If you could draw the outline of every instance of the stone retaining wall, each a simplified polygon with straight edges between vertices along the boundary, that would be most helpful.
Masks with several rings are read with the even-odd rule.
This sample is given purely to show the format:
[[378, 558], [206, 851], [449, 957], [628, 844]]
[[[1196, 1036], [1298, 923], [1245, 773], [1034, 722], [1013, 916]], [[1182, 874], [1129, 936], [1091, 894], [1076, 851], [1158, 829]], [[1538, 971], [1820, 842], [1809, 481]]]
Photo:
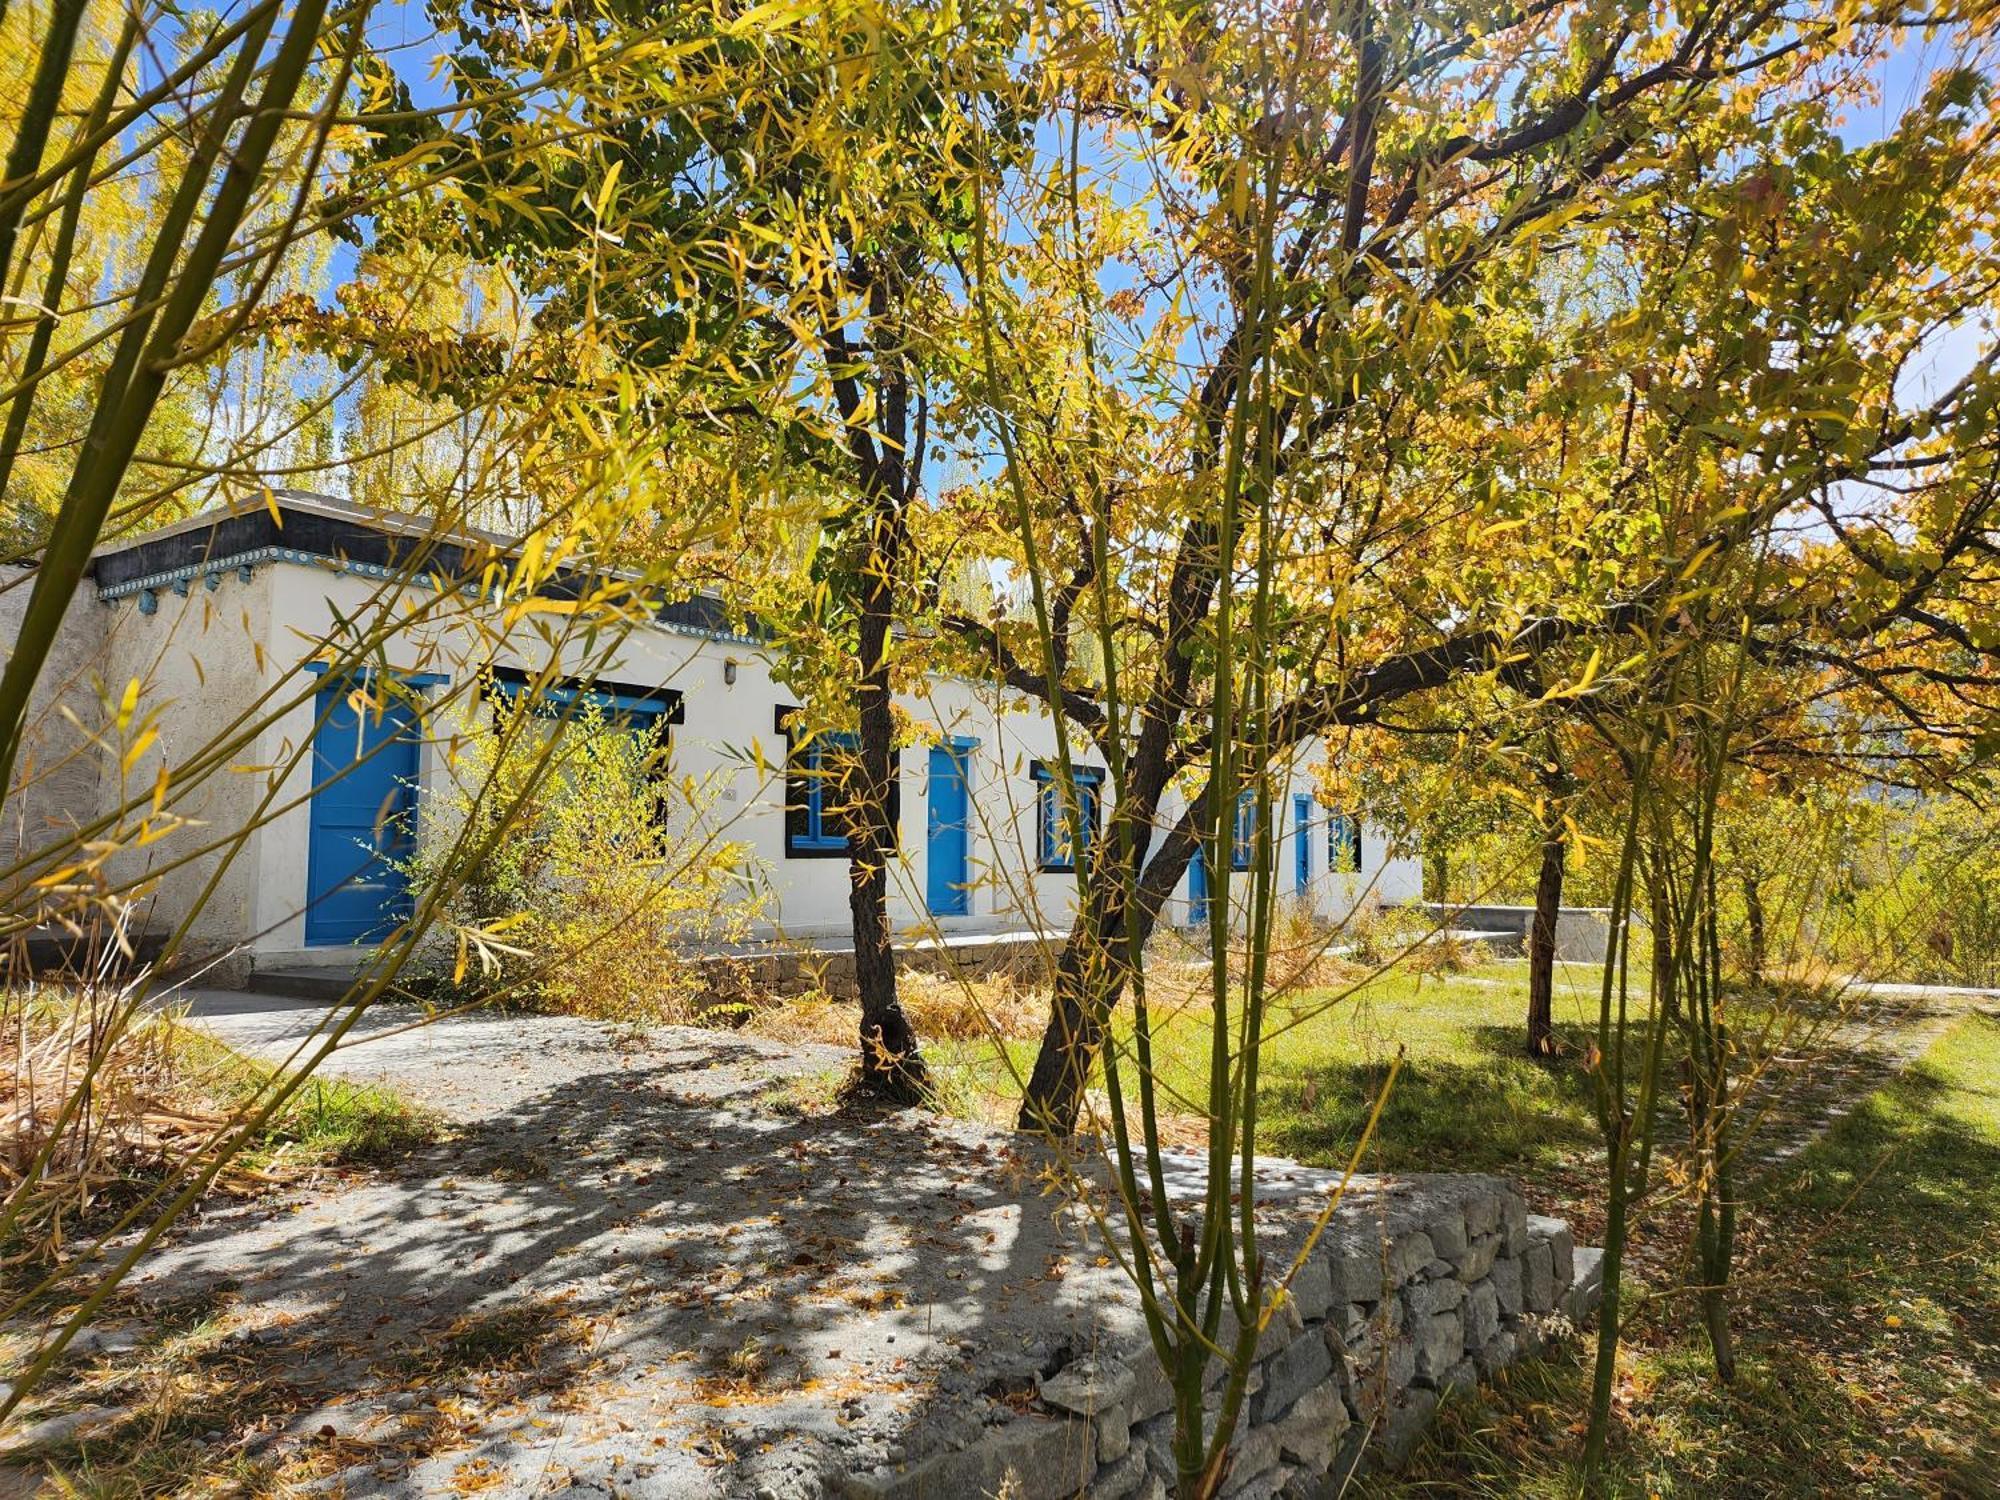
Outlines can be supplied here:
[[[1473, 1383], [1568, 1331], [1596, 1308], [1599, 1252], [1576, 1248], [1563, 1221], [1530, 1215], [1518, 1193], [1497, 1178], [1476, 1176], [1427, 1176], [1376, 1180], [1346, 1199], [1261, 1340], [1222, 1495], [1251, 1500], [1331, 1494], [1363, 1462], [1399, 1462], [1445, 1392]], [[843, 1489], [854, 1500], [963, 1500], [1002, 1493], [1014, 1500], [1123, 1500], [1169, 1494], [1173, 1475], [1171, 1392], [1149, 1345], [1096, 1349], [1040, 1377], [1035, 1410], [988, 1429], [977, 1440], [912, 1464], [852, 1476]], [[1220, 1405], [1223, 1372], [1218, 1361], [1210, 1370], [1211, 1408]], [[1276, 1260], [1285, 1236], [1267, 1250]]]

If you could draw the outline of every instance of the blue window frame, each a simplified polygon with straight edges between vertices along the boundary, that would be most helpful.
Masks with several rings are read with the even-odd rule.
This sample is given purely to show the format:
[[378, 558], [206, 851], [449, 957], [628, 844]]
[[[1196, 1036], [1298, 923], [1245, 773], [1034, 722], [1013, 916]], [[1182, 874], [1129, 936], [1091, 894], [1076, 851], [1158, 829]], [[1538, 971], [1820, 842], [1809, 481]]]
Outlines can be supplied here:
[[1339, 813], [1329, 817], [1328, 869], [1336, 873], [1359, 874], [1362, 868], [1362, 836], [1359, 821], [1349, 814]]
[[[857, 798], [849, 792], [849, 778], [854, 772], [858, 738], [853, 732], [825, 731], [807, 735], [790, 727], [800, 711], [797, 706], [780, 704], [774, 708], [774, 729], [787, 741], [784, 855], [789, 858], [846, 858], [849, 852], [848, 815]], [[896, 847], [900, 822], [900, 752], [892, 748], [886, 797], [888, 847]]]
[[1257, 828], [1257, 800], [1255, 789], [1245, 789], [1239, 793], [1236, 803], [1231, 842], [1231, 868], [1237, 872], [1250, 869]]
[[1103, 780], [1106, 773], [1100, 767], [1074, 766], [1075, 820], [1072, 824], [1060, 768], [1037, 760], [1031, 764], [1031, 774], [1038, 786], [1037, 819], [1038, 868], [1045, 872], [1072, 873], [1077, 869], [1079, 852], [1087, 860], [1101, 830]]
[[790, 754], [789, 778], [796, 782], [796, 797], [787, 837], [788, 853], [847, 853], [848, 843], [844, 820], [840, 812], [844, 765], [858, 747], [855, 735], [824, 731], [795, 746]]
[[600, 711], [607, 725], [639, 730], [664, 727], [683, 722], [682, 694], [671, 689], [651, 688], [601, 680], [585, 685], [573, 679], [555, 683], [540, 683], [519, 668], [497, 667], [491, 668], [491, 692], [512, 706], [532, 687], [534, 694], [530, 710], [538, 717], [561, 718], [578, 702], [590, 704]]

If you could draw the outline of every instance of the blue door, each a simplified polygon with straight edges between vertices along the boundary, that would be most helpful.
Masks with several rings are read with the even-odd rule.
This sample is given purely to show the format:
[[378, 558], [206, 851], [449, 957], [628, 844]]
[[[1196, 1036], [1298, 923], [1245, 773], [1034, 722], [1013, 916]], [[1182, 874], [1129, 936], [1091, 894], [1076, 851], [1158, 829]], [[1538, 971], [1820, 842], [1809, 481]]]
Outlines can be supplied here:
[[927, 904], [934, 916], [967, 916], [970, 907], [968, 745], [933, 746], [930, 753], [927, 862]]
[[1209, 919], [1208, 879], [1202, 848], [1198, 843], [1188, 868], [1189, 914], [1190, 925], [1204, 925]]
[[404, 856], [410, 847], [418, 763], [418, 721], [412, 704], [397, 697], [385, 705], [351, 702], [352, 683], [324, 687], [315, 703], [322, 724], [314, 741], [307, 882], [306, 943], [313, 945], [351, 944], [381, 939], [410, 915], [412, 904], [406, 875], [387, 861]]
[[1293, 801], [1295, 856], [1295, 892], [1303, 898], [1309, 890], [1311, 868], [1310, 831], [1313, 802], [1309, 796], [1295, 795]]

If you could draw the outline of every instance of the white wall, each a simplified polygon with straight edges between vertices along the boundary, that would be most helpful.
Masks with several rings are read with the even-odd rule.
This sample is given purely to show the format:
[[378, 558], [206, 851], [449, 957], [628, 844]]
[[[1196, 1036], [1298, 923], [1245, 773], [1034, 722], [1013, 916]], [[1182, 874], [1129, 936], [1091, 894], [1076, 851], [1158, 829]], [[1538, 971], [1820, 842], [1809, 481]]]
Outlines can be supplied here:
[[[397, 622], [380, 659], [396, 672], [436, 674], [449, 680], [426, 691], [439, 706], [427, 723], [421, 777], [427, 795], [443, 788], [454, 746], [490, 727], [474, 686], [487, 664], [538, 669], [554, 657], [567, 672], [682, 692], [683, 721], [671, 731], [676, 774], [717, 777], [721, 789], [713, 810], [730, 839], [746, 842], [769, 885], [768, 926], [794, 937], [844, 937], [848, 927], [846, 860], [786, 856], [784, 742], [774, 729], [774, 707], [798, 700], [777, 682], [760, 646], [645, 623], [593, 655], [566, 618], [537, 612], [510, 620], [468, 596], [413, 589], [391, 599], [376, 578], [291, 561], [260, 564], [246, 583], [231, 571], [210, 592], [197, 583], [186, 599], [162, 593], [157, 615], [141, 616], [134, 598], [91, 607], [109, 616], [113, 675], [142, 677], [162, 717], [158, 755], [171, 766], [185, 760], [267, 688], [300, 701], [273, 714], [253, 748], [203, 790], [191, 808], [213, 828], [241, 827], [268, 798], [270, 822], [246, 843], [196, 930], [208, 943], [249, 940], [264, 963], [339, 956], [342, 950], [307, 950], [303, 936], [316, 680], [302, 669], [336, 632], [336, 619]], [[1056, 760], [1055, 725], [1025, 699], [961, 680], [935, 678], [924, 692], [898, 700], [907, 719], [940, 735], [969, 739], [972, 888], [968, 915], [933, 920], [925, 909], [929, 746], [915, 743], [901, 753], [901, 853], [891, 873], [891, 920], [904, 931], [974, 932], [1067, 926], [1077, 877], [1037, 869], [1038, 792], [1030, 762]], [[1415, 860], [1385, 861], [1381, 836], [1364, 831], [1364, 871], [1356, 877], [1327, 871], [1325, 810], [1316, 813], [1310, 904], [1336, 922], [1360, 903], [1411, 898], [1420, 878]], [[1292, 889], [1291, 790], [1312, 791], [1310, 757], [1299, 759], [1281, 798], [1280, 888]], [[163, 885], [156, 917], [177, 921], [200, 880], [178, 877]], [[1187, 921], [1186, 881], [1165, 919]], [[1071, 749], [1079, 765], [1099, 760], [1080, 742]]]

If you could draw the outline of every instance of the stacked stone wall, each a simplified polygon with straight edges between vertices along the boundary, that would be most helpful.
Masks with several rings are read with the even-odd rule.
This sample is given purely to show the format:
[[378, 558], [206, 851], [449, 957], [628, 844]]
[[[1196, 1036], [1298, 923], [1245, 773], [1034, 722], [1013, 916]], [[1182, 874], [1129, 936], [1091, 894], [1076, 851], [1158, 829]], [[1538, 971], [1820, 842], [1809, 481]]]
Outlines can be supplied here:
[[[1259, 1341], [1222, 1495], [1248, 1500], [1331, 1495], [1363, 1463], [1399, 1463], [1443, 1396], [1542, 1348], [1583, 1321], [1596, 1306], [1598, 1252], [1575, 1247], [1566, 1223], [1531, 1214], [1514, 1189], [1491, 1177], [1428, 1176], [1390, 1181], [1344, 1208], [1321, 1237]], [[1037, 1382], [1038, 1409], [986, 1431], [978, 1440], [915, 1463], [856, 1475], [845, 1486], [853, 1500], [902, 1500], [1006, 1494], [1016, 1500], [1161, 1500], [1174, 1486], [1172, 1391], [1148, 1344], [1074, 1359]], [[1212, 1362], [1206, 1398], [1211, 1420], [1222, 1402], [1224, 1369]]]

